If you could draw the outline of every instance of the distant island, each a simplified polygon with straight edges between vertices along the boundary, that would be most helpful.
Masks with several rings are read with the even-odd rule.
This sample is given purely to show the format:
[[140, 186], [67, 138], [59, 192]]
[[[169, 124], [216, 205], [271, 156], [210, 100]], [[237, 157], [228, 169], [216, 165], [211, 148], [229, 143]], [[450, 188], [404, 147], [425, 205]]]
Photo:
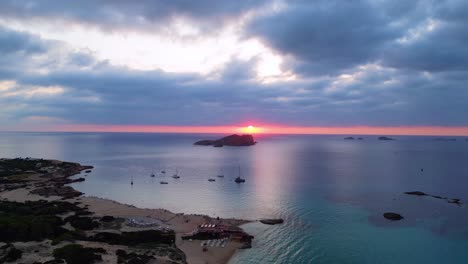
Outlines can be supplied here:
[[388, 137], [382, 136], [377, 139], [379, 140], [394, 140], [396, 139]]
[[252, 135], [242, 135], [232, 134], [234, 135], [227, 136], [220, 139], [214, 140], [201, 140], [194, 143], [194, 145], [209, 146], [219, 147], [228, 146], [251, 146], [256, 144], [257, 143], [254, 139]]
[[355, 140], [355, 139], [359, 140], [363, 140], [363, 138], [361, 137], [356, 138], [352, 137], [346, 137], [343, 139], [348, 140]]
[[456, 138], [434, 138], [435, 141], [456, 141]]

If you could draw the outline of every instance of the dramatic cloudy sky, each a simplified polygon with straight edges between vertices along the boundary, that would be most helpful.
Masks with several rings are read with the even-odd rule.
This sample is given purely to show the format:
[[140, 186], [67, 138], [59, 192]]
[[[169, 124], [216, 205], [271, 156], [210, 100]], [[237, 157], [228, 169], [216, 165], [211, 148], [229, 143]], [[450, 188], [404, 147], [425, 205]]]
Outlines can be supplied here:
[[61, 0], [1, 0], [0, 6], [0, 127], [6, 130], [43, 128], [63, 125], [69, 127], [82, 125], [121, 126], [221, 126], [253, 122], [286, 126], [385, 126], [431, 126], [468, 127], [468, 0], [409, 1], [405, 0], [339, 1], [327, 0], [289, 1], [243, 0], [231, 1], [209, 0], [148, 0], [144, 1], [106, 0], [65, 1]]

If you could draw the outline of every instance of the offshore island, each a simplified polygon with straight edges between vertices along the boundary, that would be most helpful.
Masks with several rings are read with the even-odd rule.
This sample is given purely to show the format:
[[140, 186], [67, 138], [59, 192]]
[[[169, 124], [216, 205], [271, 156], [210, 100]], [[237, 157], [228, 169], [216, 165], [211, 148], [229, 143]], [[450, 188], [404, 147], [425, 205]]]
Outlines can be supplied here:
[[250, 221], [245, 220], [214, 218], [204, 215], [174, 213], [164, 209], [143, 209], [110, 200], [85, 196], [66, 184], [85, 180], [86, 179], [71, 177], [82, 172], [90, 173], [93, 167], [76, 163], [52, 160], [25, 158], [0, 159], [0, 263], [24, 263], [45, 264], [66, 263], [70, 264], [107, 263], [226, 263], [237, 249], [251, 247], [252, 236], [243, 231], [239, 226]]

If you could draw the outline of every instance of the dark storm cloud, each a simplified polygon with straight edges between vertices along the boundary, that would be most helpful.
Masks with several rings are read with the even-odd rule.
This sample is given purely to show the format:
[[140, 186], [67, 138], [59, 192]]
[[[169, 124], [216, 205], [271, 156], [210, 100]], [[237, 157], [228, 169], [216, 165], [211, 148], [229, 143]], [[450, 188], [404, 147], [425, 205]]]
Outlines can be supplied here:
[[45, 51], [46, 47], [42, 41], [33, 36], [29, 34], [14, 31], [10, 30], [0, 27], [0, 55], [5, 56], [14, 53], [20, 52], [26, 54], [40, 53]]
[[398, 35], [399, 27], [391, 24], [392, 20], [376, 6], [366, 1], [335, 1], [294, 1], [283, 11], [254, 20], [249, 27], [249, 32], [254, 36], [259, 36], [266, 43], [281, 53], [293, 56], [297, 62], [294, 66], [299, 72], [308, 73], [328, 73], [335, 74], [340, 71], [357, 65], [376, 60], [376, 56], [387, 43]]
[[62, 20], [93, 25], [110, 30], [122, 28], [126, 28], [134, 30], [146, 30], [158, 27], [162, 25], [172, 18], [182, 17], [213, 25], [226, 20], [240, 15], [248, 10], [262, 6], [267, 0], [247, 0], [229, 1], [207, 0], [172, 0], [168, 1], [162, 0], [141, 0], [137, 1], [117, 0], [82, 0], [78, 1], [44, 0], [40, 1], [32, 0], [17, 1], [15, 0], [5, 0], [0, 2], [0, 16], [4, 18], [37, 19], [54, 20], [58, 21]]
[[[468, 60], [468, 49], [466, 43], [468, 36], [466, 28], [468, 21], [468, 4], [464, 1], [360, 1], [290, 1], [285, 10], [255, 19], [249, 25], [248, 34], [259, 37], [267, 44], [282, 54], [289, 55], [293, 58], [288, 64], [304, 75], [339, 74], [358, 65], [373, 63], [380, 63], [397, 68], [409, 68], [427, 71], [439, 71], [455, 69], [466, 69]], [[430, 32], [424, 28], [434, 23], [434, 29]], [[402, 38], [409, 38], [409, 42], [402, 42]]]

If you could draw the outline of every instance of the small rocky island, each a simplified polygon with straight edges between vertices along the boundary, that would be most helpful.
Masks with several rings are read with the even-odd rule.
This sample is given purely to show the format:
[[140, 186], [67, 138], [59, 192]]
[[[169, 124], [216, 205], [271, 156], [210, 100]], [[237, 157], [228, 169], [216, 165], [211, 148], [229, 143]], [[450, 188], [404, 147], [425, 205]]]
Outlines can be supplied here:
[[396, 139], [384, 136], [382, 136], [377, 139], [379, 140], [394, 140]]
[[201, 140], [194, 143], [194, 145], [209, 146], [219, 147], [228, 146], [251, 146], [256, 144], [257, 143], [254, 139], [252, 135], [242, 135], [232, 134], [234, 135], [227, 136], [220, 139], [214, 140]]
[[401, 214], [390, 212], [388, 212], [383, 214], [384, 218], [389, 219], [387, 220], [398, 221], [403, 219], [403, 216], [399, 215]]
[[284, 220], [280, 218], [278, 219], [260, 219], [259, 221], [264, 224], [268, 225], [272, 225], [281, 224], [285, 221]]

